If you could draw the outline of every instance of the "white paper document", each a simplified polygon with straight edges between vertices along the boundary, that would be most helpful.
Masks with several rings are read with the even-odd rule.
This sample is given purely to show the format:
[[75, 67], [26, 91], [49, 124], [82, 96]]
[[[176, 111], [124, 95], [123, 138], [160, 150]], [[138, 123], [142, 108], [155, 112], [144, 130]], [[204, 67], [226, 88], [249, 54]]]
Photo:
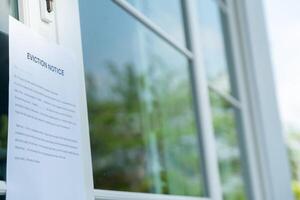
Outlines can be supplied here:
[[9, 89], [9, 123], [7, 169], [7, 200], [86, 200], [86, 195], [84, 189], [84, 177], [80, 126], [79, 91], [79, 76], [74, 56], [64, 49], [55, 44], [48, 42], [25, 26], [12, 18], [10, 18], [9, 30], [9, 52], [10, 56]]

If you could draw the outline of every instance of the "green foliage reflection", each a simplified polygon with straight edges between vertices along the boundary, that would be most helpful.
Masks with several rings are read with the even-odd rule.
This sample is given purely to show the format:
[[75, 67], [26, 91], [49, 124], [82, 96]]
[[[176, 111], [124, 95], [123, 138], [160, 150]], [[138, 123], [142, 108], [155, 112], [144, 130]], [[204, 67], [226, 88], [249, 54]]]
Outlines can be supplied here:
[[292, 189], [294, 193], [295, 200], [300, 200], [300, 173], [299, 175], [300, 169], [300, 151], [299, 146], [300, 136], [300, 132], [296, 129], [290, 129], [288, 130], [287, 131], [288, 135], [287, 139], [287, 143], [289, 158], [290, 165], [291, 169], [292, 181]]
[[241, 163], [241, 157], [239, 148], [238, 133], [237, 128], [238, 111], [231, 106], [227, 101], [214, 92], [210, 92], [210, 96], [212, 107], [214, 128], [217, 145], [220, 172], [223, 189], [224, 197], [225, 200], [246, 200], [246, 194]]
[[95, 186], [102, 189], [182, 195], [202, 196], [204, 192], [202, 182], [197, 134], [192, 105], [192, 97], [189, 85], [188, 72], [182, 79], [174, 72], [161, 69], [166, 65], [157, 59], [157, 63], [155, 63], [143, 71], [130, 64], [121, 67], [114, 64], [106, 65], [106, 75], [110, 79], [105, 84], [105, 90], [98, 83], [100, 78], [93, 73], [86, 73], [86, 79], [88, 104], [94, 173]]

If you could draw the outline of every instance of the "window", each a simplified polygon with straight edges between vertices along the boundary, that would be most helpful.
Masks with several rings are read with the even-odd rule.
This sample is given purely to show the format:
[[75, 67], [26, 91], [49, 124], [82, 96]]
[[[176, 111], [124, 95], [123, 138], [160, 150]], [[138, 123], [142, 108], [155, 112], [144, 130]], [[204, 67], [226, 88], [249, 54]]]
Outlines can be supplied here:
[[[205, 192], [204, 187], [200, 148], [191, 88], [189, 74], [189, 66], [187, 58], [161, 39], [152, 33], [110, 1], [95, 1], [88, 3], [81, 1], [81, 17], [83, 37], [88, 105], [91, 137], [95, 188], [99, 189], [192, 196], [204, 196]], [[181, 26], [177, 31], [183, 31]]]
[[139, 10], [146, 16], [150, 18], [153, 22], [159, 26], [165, 31], [173, 38], [183, 45], [185, 45], [185, 41], [184, 24], [182, 9], [182, 1], [180, 0], [165, 1], [157, 0], [153, 0], [149, 1], [149, 0], [144, 1], [142, 0], [126, 0], [133, 5]]
[[[180, 195], [184, 199], [211, 199], [211, 186], [209, 181], [207, 157], [210, 150], [205, 148], [204, 132], [201, 125], [205, 123], [214, 128], [214, 142], [217, 146], [216, 171], [220, 176], [224, 200], [246, 200], [250, 189], [247, 169], [246, 154], [243, 145], [243, 136], [244, 132], [242, 103], [235, 73], [236, 67], [231, 44], [231, 31], [226, 0], [196, 0], [195, 7], [200, 34], [198, 46], [202, 49], [204, 68], [207, 73], [203, 85], [207, 84], [209, 93], [203, 97], [211, 101], [204, 104], [211, 110], [212, 119], [208, 120], [200, 114], [198, 94], [195, 88], [195, 76], [193, 69], [201, 66], [194, 66], [194, 60], [197, 56], [186, 44], [191, 43], [188, 26], [192, 24], [187, 17], [187, 3], [183, 0], [162, 1], [158, 0], [108, 0], [104, 1], [92, 0], [90, 1], [79, 1], [89, 118], [95, 190], [100, 192], [115, 191], [124, 191], [134, 195], [141, 193], [146, 196], [156, 194], [167, 198]], [[6, 153], [8, 68], [1, 68], [0, 77], [0, 178], [5, 181]], [[14, 12], [18, 13], [15, 6]]]
[[223, 93], [230, 95], [236, 95], [233, 92], [234, 82], [233, 78], [234, 72], [234, 67], [232, 62], [230, 44], [230, 35], [228, 31], [228, 26], [226, 10], [220, 8], [218, 4], [212, 0], [200, 0], [198, 5], [200, 30], [202, 39], [201, 40], [203, 48], [204, 58], [204, 62], [206, 67], [208, 83], [212, 87]]
[[243, 164], [245, 158], [242, 159], [242, 150], [241, 145], [243, 130], [241, 119], [240, 103], [238, 97], [233, 58], [231, 46], [231, 38], [226, 6], [222, 4], [221, 7], [216, 1], [206, 0], [199, 0], [198, 10], [199, 14], [200, 31], [202, 38], [201, 43], [203, 50], [204, 62], [207, 73], [207, 79], [210, 91], [210, 98], [214, 130], [217, 146], [220, 173], [223, 192], [224, 200], [246, 199], [246, 187], [245, 176], [246, 170]]
[[[82, 26], [89, 114], [92, 146], [95, 188], [110, 190], [149, 193], [194, 196], [207, 196], [206, 184], [200, 132], [197, 128], [196, 111], [191, 85], [193, 81], [190, 75], [189, 57], [183, 55], [133, 17], [110, 1], [98, 1], [91, 4], [81, 2], [81, 18]], [[215, 138], [217, 145], [220, 176], [225, 200], [247, 199], [247, 193], [245, 177], [246, 171], [242, 154], [241, 144], [243, 129], [238, 91], [235, 78], [234, 66], [227, 15], [226, 4], [210, 0], [198, 0], [198, 6], [199, 24], [201, 36], [201, 43], [209, 88]], [[185, 28], [181, 2], [177, 1], [167, 4], [156, 1], [129, 1], [129, 3], [139, 10], [155, 24], [185, 48]], [[175, 12], [164, 12], [165, 8]]]

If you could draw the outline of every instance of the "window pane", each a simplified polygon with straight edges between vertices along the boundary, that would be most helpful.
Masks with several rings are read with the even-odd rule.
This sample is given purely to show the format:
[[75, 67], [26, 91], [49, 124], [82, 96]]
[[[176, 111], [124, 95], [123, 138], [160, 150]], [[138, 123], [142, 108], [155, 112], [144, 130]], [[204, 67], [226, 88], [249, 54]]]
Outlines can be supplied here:
[[[203, 50], [205, 66], [209, 84], [221, 92], [238, 97], [235, 83], [234, 68], [231, 49], [229, 27], [226, 14], [218, 5], [214, 0], [199, 0], [199, 18], [201, 37], [201, 43]], [[239, 111], [219, 95], [211, 90], [210, 92], [210, 96], [212, 108], [214, 131], [217, 144], [219, 166], [224, 200], [246, 200], [246, 186], [244, 180], [244, 172], [242, 166], [243, 161], [241, 155], [239, 138], [242, 131], [240, 120]]]
[[0, 3], [0, 31], [3, 32], [7, 33], [8, 31], [8, 23], [9, 7], [9, 0], [1, 0]]
[[9, 14], [14, 17], [18, 19], [18, 5], [17, 1], [19, 0], [1, 0], [0, 3], [0, 32], [8, 33], [8, 18]]
[[161, 27], [165, 31], [171, 35], [171, 36], [182, 44], [185, 45], [185, 38], [183, 22], [183, 18], [181, 0], [173, 0], [169, 1], [163, 0], [126, 0], [133, 5], [156, 24]]
[[18, 8], [18, 0], [8, 0], [6, 1], [10, 1], [10, 15], [16, 18], [17, 20], [19, 17], [18, 11], [19, 13]]
[[219, 162], [219, 166], [221, 177], [222, 187], [224, 195], [224, 200], [246, 200], [246, 191], [243, 179], [242, 163], [239, 143], [238, 126], [238, 110], [234, 108], [227, 102], [217, 94], [211, 91], [210, 95], [212, 107], [214, 130], [217, 143], [218, 158]]
[[204, 195], [198, 139], [190, 83], [188, 62], [186, 58], [173, 49], [137, 22], [130, 16], [110, 1], [101, 1], [95, 0], [90, 2], [81, 1], [81, 17], [87, 91], [93, 162], [95, 187], [101, 189], [166, 194], [200, 196]]
[[232, 91], [232, 86], [231, 81], [234, 77], [233, 76], [233, 64], [231, 56], [230, 40], [226, 15], [218, 6], [213, 0], [199, 0], [199, 19], [201, 36], [201, 40], [203, 49], [205, 66], [206, 68], [209, 84], [213, 86], [222, 92], [227, 93], [233, 93], [236, 97], [235, 91]]

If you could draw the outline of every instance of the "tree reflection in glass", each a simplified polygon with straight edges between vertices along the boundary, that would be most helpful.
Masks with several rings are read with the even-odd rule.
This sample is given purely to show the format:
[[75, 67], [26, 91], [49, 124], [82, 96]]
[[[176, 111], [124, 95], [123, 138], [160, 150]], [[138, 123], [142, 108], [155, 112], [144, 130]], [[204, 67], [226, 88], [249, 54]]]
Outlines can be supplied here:
[[106, 85], [111, 98], [101, 99], [101, 91], [97, 86], [95, 76], [87, 73], [87, 82], [89, 117], [93, 156], [95, 184], [98, 188], [127, 191], [148, 192], [167, 194], [191, 195], [198, 196], [203, 195], [203, 188], [201, 181], [198, 140], [191, 99], [187, 68], [183, 66], [181, 72], [186, 75], [180, 81], [180, 74], [176, 75], [176, 71], [167, 71], [166, 63], [157, 62], [144, 73], [136, 73], [137, 69], [131, 63], [119, 68], [113, 64], [105, 66], [114, 80], [111, 85]]
[[242, 166], [242, 159], [240, 149], [238, 130], [239, 130], [239, 110], [235, 108], [228, 102], [216, 93], [214, 92], [210, 92], [210, 96], [212, 107], [213, 120], [216, 142], [217, 140], [217, 145], [219, 165], [221, 180], [223, 186], [224, 200], [246, 200], [246, 190], [244, 180], [244, 172]]
[[191, 92], [188, 60], [182, 55], [136, 21], [129, 15], [110, 1], [102, 1], [94, 0], [90, 2], [80, 1], [81, 22], [88, 105], [92, 151], [94, 178], [95, 188], [100, 189], [150, 193], [195, 196], [204, 196], [203, 177], [199, 143]]

